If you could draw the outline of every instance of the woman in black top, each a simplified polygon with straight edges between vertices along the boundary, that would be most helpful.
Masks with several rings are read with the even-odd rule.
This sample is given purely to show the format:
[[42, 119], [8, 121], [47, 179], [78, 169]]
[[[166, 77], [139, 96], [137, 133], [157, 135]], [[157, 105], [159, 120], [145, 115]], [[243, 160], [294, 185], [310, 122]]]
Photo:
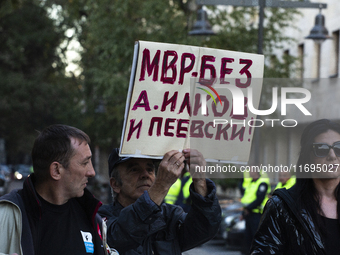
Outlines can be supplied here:
[[339, 227], [340, 197], [339, 183], [340, 169], [340, 125], [327, 119], [323, 119], [314, 122], [308, 125], [303, 132], [301, 139], [301, 148], [299, 157], [296, 168], [297, 181], [295, 186], [287, 191], [284, 189], [278, 190], [268, 202], [261, 220], [259, 228], [254, 238], [250, 254], [315, 254], [319, 255], [326, 254], [340, 254], [340, 231]]

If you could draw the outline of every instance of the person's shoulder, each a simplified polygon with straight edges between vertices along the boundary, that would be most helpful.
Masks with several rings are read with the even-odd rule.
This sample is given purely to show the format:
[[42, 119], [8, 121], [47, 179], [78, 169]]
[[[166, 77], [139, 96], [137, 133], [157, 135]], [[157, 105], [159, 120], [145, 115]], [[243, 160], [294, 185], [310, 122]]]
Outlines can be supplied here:
[[270, 200], [270, 204], [271, 203], [278, 206], [282, 205], [284, 202], [281, 197], [277, 196], [279, 195], [274, 195], [267, 201], [269, 202]]
[[280, 197], [273, 195], [272, 197], [267, 200], [269, 201], [267, 201], [264, 209], [262, 218], [264, 218], [271, 217], [275, 215], [275, 217], [280, 217], [280, 215], [285, 214], [287, 211], [286, 205], [282, 199]]
[[16, 212], [21, 213], [22, 207], [22, 199], [19, 193], [17, 192], [20, 190], [13, 190], [0, 198], [0, 214], [3, 215], [5, 214], [10, 215], [14, 215]]
[[275, 207], [279, 209], [289, 209], [287, 208], [295, 205], [291, 204], [289, 205], [287, 204], [292, 202], [287, 201], [287, 199], [282, 198], [284, 197], [290, 197], [289, 201], [294, 201], [294, 193], [289, 192], [289, 191], [284, 188], [280, 189], [275, 190], [271, 198], [268, 200], [267, 205], [270, 207]]
[[19, 193], [20, 190], [18, 189], [15, 190], [12, 190], [12, 191], [0, 197], [0, 202], [8, 202], [12, 203], [17, 204], [20, 202], [18, 201], [22, 199]]

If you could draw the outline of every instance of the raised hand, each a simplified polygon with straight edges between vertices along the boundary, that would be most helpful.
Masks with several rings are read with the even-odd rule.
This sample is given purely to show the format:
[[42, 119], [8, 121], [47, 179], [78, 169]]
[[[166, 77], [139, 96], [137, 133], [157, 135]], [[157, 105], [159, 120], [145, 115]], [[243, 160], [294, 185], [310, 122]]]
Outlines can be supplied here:
[[163, 159], [159, 165], [157, 174], [156, 179], [154, 183], [150, 188], [148, 192], [150, 197], [156, 204], [160, 205], [162, 202], [168, 191], [172, 185], [177, 180], [181, 173], [184, 167], [184, 163], [185, 157], [181, 152], [174, 150], [168, 152], [164, 155]]

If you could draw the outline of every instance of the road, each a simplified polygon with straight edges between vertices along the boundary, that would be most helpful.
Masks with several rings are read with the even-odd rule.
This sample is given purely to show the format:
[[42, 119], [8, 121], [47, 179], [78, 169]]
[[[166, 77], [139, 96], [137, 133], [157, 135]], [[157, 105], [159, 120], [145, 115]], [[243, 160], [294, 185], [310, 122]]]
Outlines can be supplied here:
[[183, 255], [212, 255], [210, 254], [219, 255], [242, 255], [242, 253], [238, 251], [229, 251], [226, 246], [224, 241], [216, 240], [212, 240], [208, 242], [207, 243], [188, 251], [183, 253]]

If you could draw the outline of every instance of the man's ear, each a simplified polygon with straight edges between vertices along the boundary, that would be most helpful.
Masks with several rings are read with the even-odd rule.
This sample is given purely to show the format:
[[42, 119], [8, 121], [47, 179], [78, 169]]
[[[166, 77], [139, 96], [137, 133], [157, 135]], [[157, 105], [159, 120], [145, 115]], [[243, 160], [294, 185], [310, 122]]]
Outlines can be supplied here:
[[51, 163], [49, 171], [50, 173], [50, 177], [51, 175], [52, 179], [56, 180], [60, 180], [61, 176], [62, 166], [59, 162], [55, 162]]
[[118, 185], [118, 184], [115, 179], [116, 178], [111, 177], [110, 180], [110, 185], [114, 192], [118, 194], [119, 194], [121, 189], [120, 185]]

